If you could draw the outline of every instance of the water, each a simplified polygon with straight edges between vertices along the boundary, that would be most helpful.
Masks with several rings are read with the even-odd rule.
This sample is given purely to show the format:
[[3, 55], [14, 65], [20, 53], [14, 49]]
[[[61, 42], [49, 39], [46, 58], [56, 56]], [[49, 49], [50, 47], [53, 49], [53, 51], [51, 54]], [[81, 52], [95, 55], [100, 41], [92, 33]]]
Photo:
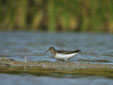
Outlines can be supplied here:
[[[88, 34], [82, 33], [50, 33], [26, 32], [0, 32], [0, 57], [6, 56], [6, 57], [20, 61], [22, 61], [24, 60], [24, 56], [26, 56], [29, 61], [45, 61], [56, 62], [56, 59], [49, 57], [52, 55], [49, 53], [45, 54], [47, 55], [42, 54], [51, 46], [53, 46], [57, 49], [68, 50], [75, 50], [79, 49], [82, 51], [78, 55], [70, 59], [70, 62], [80, 62], [78, 63], [85, 62], [96, 63], [113, 64], [113, 35], [107, 34], [100, 34], [86, 33]], [[107, 76], [93, 75], [84, 75], [82, 74], [70, 75], [56, 74], [51, 76], [49, 75], [36, 75], [23, 73], [19, 74], [5, 74], [1, 73], [0, 76], [0, 85], [23, 85], [27, 84], [28, 85], [41, 85], [39, 84], [46, 85], [59, 85], [74, 85], [96, 85], [94, 84], [101, 85], [112, 85], [113, 81], [113, 76], [112, 78]], [[111, 75], [113, 75], [113, 72], [111, 72]], [[59, 76], [54, 76], [57, 75]], [[5, 79], [5, 83], [4, 81]]]
[[86, 76], [78, 77], [80, 76], [73, 78], [65, 78], [55, 77], [39, 76], [27, 75], [29, 74], [18, 75], [2, 74], [0, 74], [0, 85], [113, 85], [113, 80], [109, 78], [102, 77], [96, 76]]

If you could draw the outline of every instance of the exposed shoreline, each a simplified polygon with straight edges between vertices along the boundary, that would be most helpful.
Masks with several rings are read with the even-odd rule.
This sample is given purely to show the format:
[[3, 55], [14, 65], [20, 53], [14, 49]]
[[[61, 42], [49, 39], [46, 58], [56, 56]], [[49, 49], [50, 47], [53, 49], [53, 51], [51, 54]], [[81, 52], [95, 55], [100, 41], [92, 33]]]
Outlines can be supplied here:
[[[108, 72], [112, 72], [113, 70], [113, 65], [111, 64], [102, 64], [86, 63], [81, 63], [77, 64], [79, 63], [67, 62], [55, 62], [39, 61], [18, 61], [10, 59], [1, 58], [0, 61], [0, 73], [13, 73], [17, 72], [22, 73], [20, 72], [33, 73], [49, 74], [55, 73], [70, 74], [75, 74], [79, 73], [84, 74], [93, 74], [97, 75], [97, 74], [101, 75], [105, 75], [113, 77], [113, 75], [112, 75]], [[104, 73], [107, 72], [106, 74]]]
[[40, 68], [55, 69], [71, 69], [86, 68], [113, 68], [113, 64], [105, 64], [91, 63], [78, 63], [68, 62], [70, 61], [66, 62], [59, 61], [55, 62], [43, 61], [18, 61], [11, 59], [9, 59], [5, 57], [4, 57], [0, 59], [0, 67], [26, 67], [24, 66], [31, 68], [35, 68], [33, 67]]

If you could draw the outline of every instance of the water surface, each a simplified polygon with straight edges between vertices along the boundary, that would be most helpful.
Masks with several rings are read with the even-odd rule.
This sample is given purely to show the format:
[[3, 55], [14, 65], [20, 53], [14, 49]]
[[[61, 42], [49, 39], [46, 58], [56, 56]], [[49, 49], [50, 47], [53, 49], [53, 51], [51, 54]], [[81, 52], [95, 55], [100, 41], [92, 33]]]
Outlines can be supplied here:
[[[76, 62], [83, 63], [81, 62], [92, 63], [98, 63], [113, 64], [113, 35], [108, 34], [104, 34], [82, 33], [50, 33], [28, 32], [0, 32], [0, 57], [5, 57], [3, 56], [17, 60], [22, 61], [24, 60], [24, 56], [26, 56], [29, 61], [45, 61], [56, 62], [57, 60], [53, 58], [51, 58], [51, 54], [49, 53], [48, 52], [45, 56], [43, 53], [44, 52], [51, 46], [53, 46], [57, 49], [64, 50], [76, 50], [80, 49], [82, 51], [78, 55], [70, 59], [70, 62]], [[50, 85], [70, 85], [68, 84], [73, 85], [96, 85], [94, 84], [103, 85], [112, 85], [113, 81], [113, 78], [111, 78], [104, 76], [90, 75], [92, 76], [86, 75], [84, 76], [79, 74], [74, 76], [75, 75], [65, 76], [63, 78], [61, 73], [58, 77], [54, 76], [49, 76], [43, 75], [43, 76], [27, 74], [2, 74], [1, 72], [0, 77], [0, 85], [26, 85], [24, 84], [31, 85], [36, 85], [40, 84], [45, 85], [43, 84]], [[113, 72], [111, 72], [111, 75], [113, 75]], [[3, 81], [5, 78], [6, 82]]]

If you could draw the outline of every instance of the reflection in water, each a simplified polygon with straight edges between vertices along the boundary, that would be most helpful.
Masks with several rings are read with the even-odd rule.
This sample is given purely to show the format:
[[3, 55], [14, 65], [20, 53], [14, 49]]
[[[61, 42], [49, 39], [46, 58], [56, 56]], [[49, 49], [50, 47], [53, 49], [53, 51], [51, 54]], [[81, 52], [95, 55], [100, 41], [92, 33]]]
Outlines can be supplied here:
[[24, 84], [29, 85], [111, 85], [113, 84], [113, 80], [110, 78], [103, 77], [93, 76], [86, 76], [84, 77], [76, 76], [72, 78], [61, 78], [57, 77], [41, 76], [35, 76], [26, 74], [14, 75], [4, 74], [0, 74], [0, 85], [26, 85]]
[[[47, 61], [56, 62], [56, 59], [49, 57], [52, 55], [49, 53], [45, 55], [42, 53], [44, 52], [49, 48], [47, 47], [53, 46], [57, 49], [66, 50], [74, 50], [81, 49], [82, 51], [81, 53], [74, 57], [69, 61], [74, 62], [87, 62], [104, 63], [108, 64], [109, 63], [113, 63], [113, 35], [103, 34], [89, 34], [71, 33], [42, 33], [24, 32], [0, 32], [0, 57], [1, 57], [5, 56], [16, 60], [20, 60], [22, 61], [24, 60], [24, 56], [26, 56], [29, 61]], [[0, 85], [26, 85], [24, 84], [31, 85], [55, 85], [63, 85], [63, 84], [67, 85], [71, 84], [82, 85], [97, 85], [95, 84], [102, 85], [112, 85], [113, 83], [112, 78], [110, 78], [99, 76], [87, 76], [89, 75], [81, 76], [76, 76], [72, 78], [62, 78], [62, 74], [60, 77], [54, 77], [55, 73], [53, 76], [36, 76], [25, 74], [14, 75], [4, 74], [0, 74]], [[111, 74], [112, 75], [113, 75], [112, 71]], [[4, 81], [5, 79], [5, 83]]]

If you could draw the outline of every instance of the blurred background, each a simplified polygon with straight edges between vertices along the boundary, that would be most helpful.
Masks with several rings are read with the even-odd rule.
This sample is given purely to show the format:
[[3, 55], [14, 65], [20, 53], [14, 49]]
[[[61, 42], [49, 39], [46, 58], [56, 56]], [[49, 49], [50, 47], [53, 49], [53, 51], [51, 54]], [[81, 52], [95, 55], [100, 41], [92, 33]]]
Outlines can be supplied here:
[[[2, 69], [1, 66], [5, 65], [0, 62], [0, 85], [57, 85], [113, 85], [113, 67], [109, 65], [113, 65], [113, 8], [113, 0], [0, 0], [0, 60], [3, 57], [14, 60], [19, 61], [25, 61], [25, 55], [28, 61], [36, 61], [59, 62], [54, 58], [51, 57], [51, 53], [44, 54], [47, 49], [52, 46], [59, 50], [76, 50], [80, 49], [82, 51], [78, 55], [70, 59], [69, 62], [78, 63], [77, 69], [72, 70], [76, 73], [72, 73], [70, 68], [68, 68], [69, 73], [65, 72], [66, 69], [64, 69], [64, 73], [57, 71], [53, 69], [47, 69], [44, 64], [44, 71], [38, 72], [30, 69], [28, 74], [26, 68], [30, 68], [25, 66], [23, 71], [18, 69], [18, 67], [11, 68], [7, 63], [6, 70]], [[82, 63], [94, 64], [96, 64], [96, 70], [94, 67], [82, 66], [81, 67]], [[86, 68], [94, 68], [94, 70], [90, 70]], [[80, 62], [80, 66], [78, 65]], [[57, 63], [56, 66], [57, 68]]]
[[11, 31], [15, 30], [20, 31], [43, 31], [64, 31], [62, 32], [67, 31], [76, 32], [74, 31], [81, 32], [102, 32], [113, 33], [113, 0], [0, 0], [0, 31]]

